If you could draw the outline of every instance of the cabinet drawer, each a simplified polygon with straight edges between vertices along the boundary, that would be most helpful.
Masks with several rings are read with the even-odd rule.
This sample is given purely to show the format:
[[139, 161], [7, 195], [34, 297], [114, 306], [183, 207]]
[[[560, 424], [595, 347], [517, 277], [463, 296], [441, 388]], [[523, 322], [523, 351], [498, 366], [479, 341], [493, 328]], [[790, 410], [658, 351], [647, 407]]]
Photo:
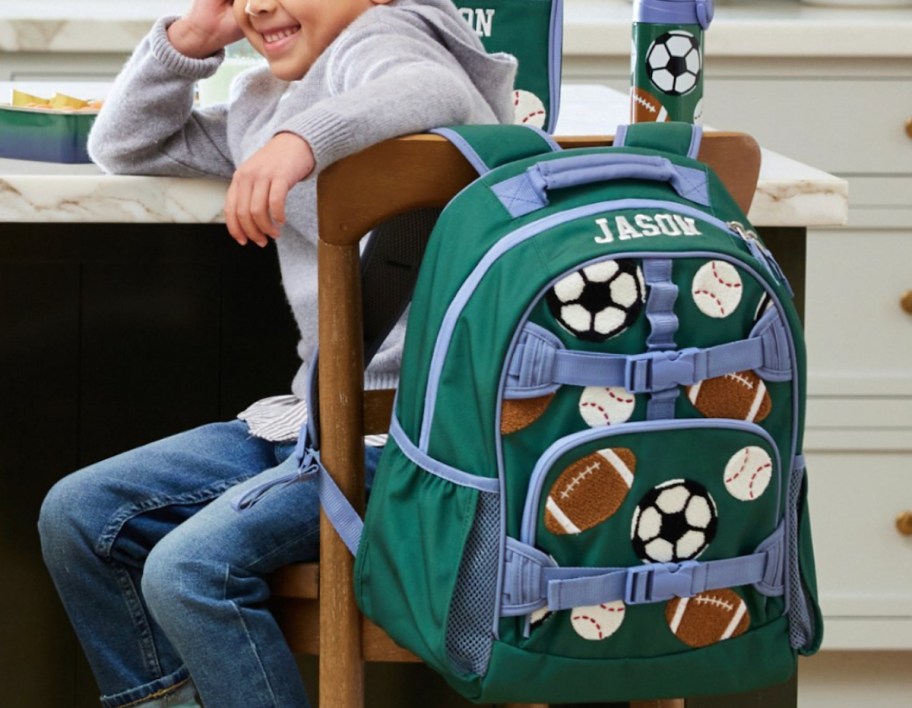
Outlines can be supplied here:
[[743, 131], [753, 134], [764, 147], [831, 172], [887, 174], [909, 173], [912, 162], [912, 141], [905, 131], [905, 122], [912, 114], [912, 79], [860, 79], [716, 78], [706, 77], [704, 122], [718, 129]]
[[811, 232], [808, 237], [806, 322], [809, 374], [809, 391], [812, 395], [845, 396], [865, 395], [884, 396], [912, 395], [912, 316], [902, 309], [900, 301], [904, 293], [912, 289], [912, 227], [907, 231], [859, 231]]
[[835, 452], [808, 452], [809, 494], [821, 607], [826, 617], [912, 617], [912, 537], [901, 535], [896, 527], [896, 518], [903, 511], [912, 510], [911, 455], [906, 453]]

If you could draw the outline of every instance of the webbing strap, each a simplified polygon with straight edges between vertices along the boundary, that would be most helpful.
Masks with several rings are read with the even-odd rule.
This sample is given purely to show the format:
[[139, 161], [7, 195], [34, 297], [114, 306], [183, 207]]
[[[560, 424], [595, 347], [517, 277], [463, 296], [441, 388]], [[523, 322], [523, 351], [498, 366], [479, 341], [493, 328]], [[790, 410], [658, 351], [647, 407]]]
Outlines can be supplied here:
[[767, 596], [783, 595], [784, 589], [784, 534], [781, 526], [751, 554], [731, 558], [702, 561], [689, 560], [677, 563], [652, 563], [626, 568], [559, 567], [550, 556], [537, 549], [511, 538], [507, 540], [506, 570], [504, 579], [501, 614], [505, 616], [525, 615], [543, 607], [555, 611], [619, 601], [629, 605], [662, 602], [675, 597], [688, 598], [709, 590], [751, 585]]
[[478, 173], [482, 175], [499, 166], [524, 158], [561, 151], [561, 148], [550, 135], [539, 129], [529, 125], [471, 125], [440, 128], [429, 131], [447, 139], [458, 149]]
[[545, 339], [535, 336], [519, 344], [511, 361], [505, 398], [526, 398], [553, 389], [560, 385], [622, 387], [631, 393], [651, 393], [683, 385], [688, 386], [704, 380], [742, 371], [763, 367], [765, 350], [763, 338], [755, 337], [706, 348], [689, 348], [681, 350], [657, 351], [631, 355], [598, 353], [563, 349], [552, 345]]
[[[674, 308], [678, 293], [678, 287], [673, 280], [673, 261], [668, 258], [649, 258], [643, 262], [643, 272], [649, 293], [646, 305], [646, 316], [651, 328], [646, 340], [648, 351], [667, 351], [675, 349], [675, 337], [680, 323]], [[648, 420], [661, 420], [673, 418], [675, 413], [675, 405], [680, 389], [676, 386], [652, 392], [648, 400], [646, 416]]]
[[666, 258], [650, 258], [643, 261], [643, 273], [649, 294], [646, 304], [646, 315], [650, 325], [650, 332], [645, 343], [649, 350], [673, 349], [675, 345], [674, 338], [679, 326], [679, 321], [674, 308], [679, 289], [672, 279], [673, 271], [673, 260]]
[[646, 148], [696, 159], [699, 152], [703, 134], [701, 126], [682, 122], [649, 122], [627, 125], [618, 127], [613, 144], [616, 147]]
[[704, 562], [686, 561], [679, 563], [656, 563], [608, 572], [588, 577], [563, 577], [568, 569], [545, 569], [542, 576], [547, 588], [547, 605], [552, 611], [622, 600], [628, 605], [661, 602], [677, 597], [687, 598], [709, 590], [753, 584], [762, 581], [765, 575], [768, 557], [765, 553]]
[[298, 468], [294, 471], [249, 489], [232, 501], [233, 508], [240, 512], [250, 508], [269, 492], [300, 482], [316, 482], [322, 508], [335, 529], [352, 554], [356, 556], [364, 525], [363, 520], [342, 492], [331, 475], [322, 464], [319, 452], [313, 445], [306, 426], [302, 429], [294, 454], [298, 461]]

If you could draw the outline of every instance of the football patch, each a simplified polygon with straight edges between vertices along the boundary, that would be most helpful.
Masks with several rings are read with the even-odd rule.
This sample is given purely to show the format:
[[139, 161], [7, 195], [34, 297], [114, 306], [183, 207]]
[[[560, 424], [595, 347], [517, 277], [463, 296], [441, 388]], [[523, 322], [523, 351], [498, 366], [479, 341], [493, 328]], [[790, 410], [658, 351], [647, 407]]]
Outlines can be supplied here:
[[745, 602], [737, 593], [730, 589], [721, 589], [701, 593], [689, 598], [676, 598], [666, 603], [665, 616], [669, 627], [679, 640], [691, 647], [704, 647], [742, 634], [750, 627], [750, 617]]
[[748, 370], [705, 380], [686, 388], [688, 398], [697, 410], [706, 417], [738, 419], [753, 422], [761, 422], [768, 416], [772, 408], [772, 402], [764, 382], [754, 371]]
[[540, 397], [517, 399], [505, 399], [502, 404], [500, 429], [502, 435], [507, 435], [523, 429], [543, 415], [555, 395], [551, 393]]
[[562, 327], [578, 338], [586, 341], [601, 342], [620, 334], [630, 327], [640, 314], [645, 298], [645, 285], [642, 272], [636, 261], [631, 259], [619, 259], [599, 262], [574, 272], [557, 282], [547, 293], [546, 300], [551, 313]]
[[692, 480], [676, 479], [661, 484], [648, 491], [642, 498], [634, 513], [631, 528], [631, 539], [634, 552], [644, 562], [677, 562], [697, 558], [709, 545], [715, 536], [718, 522], [718, 514], [715, 502], [704, 486]]
[[636, 460], [632, 451], [626, 448], [607, 448], [590, 454], [576, 461], [563, 470], [554, 483], [546, 499], [544, 521], [546, 529], [556, 535], [578, 534], [603, 522], [616, 512], [626, 497], [633, 482]]

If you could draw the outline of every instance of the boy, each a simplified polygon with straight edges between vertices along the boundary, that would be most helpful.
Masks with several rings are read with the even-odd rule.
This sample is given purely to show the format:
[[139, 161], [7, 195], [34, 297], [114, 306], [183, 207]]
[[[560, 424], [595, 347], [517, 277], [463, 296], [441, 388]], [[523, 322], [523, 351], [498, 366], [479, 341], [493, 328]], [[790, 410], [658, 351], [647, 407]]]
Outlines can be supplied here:
[[[515, 61], [504, 55], [488, 55], [448, 0], [246, 0], [195, 0], [184, 17], [159, 20], [119, 75], [90, 136], [90, 154], [106, 172], [224, 177], [231, 180], [224, 206], [229, 233], [241, 244], [276, 242], [284, 287], [301, 333], [299, 355], [308, 363], [316, 341], [315, 175], [329, 164], [380, 140], [445, 124], [510, 122]], [[298, 484], [270, 494], [244, 513], [235, 512], [231, 502], [251, 488], [280, 477], [294, 467], [293, 444], [304, 415], [305, 364], [292, 382], [292, 394], [255, 403], [238, 420], [204, 426], [101, 462], [64, 478], [47, 494], [39, 522], [45, 560], [95, 674], [105, 707], [197, 705], [197, 697], [214, 708], [308, 705], [294, 659], [264, 603], [268, 596], [267, 576], [280, 565], [316, 558], [319, 504], [312, 485]], [[223, 58], [222, 47], [244, 36], [269, 64], [238, 77], [227, 105], [193, 109], [194, 82], [213, 73]], [[394, 331], [365, 375], [368, 388], [389, 387], [397, 382], [402, 326]], [[375, 467], [378, 449], [367, 448], [368, 473]]]

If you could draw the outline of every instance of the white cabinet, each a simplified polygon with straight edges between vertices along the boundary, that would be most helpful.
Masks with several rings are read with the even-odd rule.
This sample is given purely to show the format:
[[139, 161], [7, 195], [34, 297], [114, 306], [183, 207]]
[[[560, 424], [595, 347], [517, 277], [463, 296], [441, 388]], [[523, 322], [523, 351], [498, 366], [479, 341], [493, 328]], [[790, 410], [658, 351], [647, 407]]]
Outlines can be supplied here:
[[825, 650], [912, 650], [912, 537], [902, 536], [894, 525], [897, 515], [912, 508], [912, 314], [903, 311], [900, 300], [912, 287], [912, 136], [906, 135], [905, 124], [912, 114], [912, 75], [900, 76], [891, 62], [863, 61], [825, 66], [811, 59], [750, 67], [743, 78], [724, 76], [707, 82], [707, 123], [752, 133], [765, 145], [849, 180], [850, 223], [842, 229], [808, 233], [806, 323], [809, 371], [809, 397], [806, 444], [821, 606], [826, 619]]

